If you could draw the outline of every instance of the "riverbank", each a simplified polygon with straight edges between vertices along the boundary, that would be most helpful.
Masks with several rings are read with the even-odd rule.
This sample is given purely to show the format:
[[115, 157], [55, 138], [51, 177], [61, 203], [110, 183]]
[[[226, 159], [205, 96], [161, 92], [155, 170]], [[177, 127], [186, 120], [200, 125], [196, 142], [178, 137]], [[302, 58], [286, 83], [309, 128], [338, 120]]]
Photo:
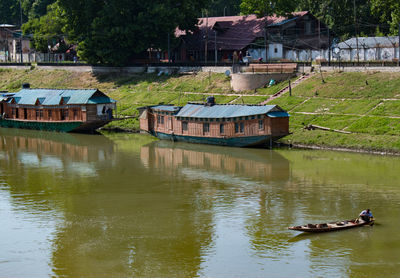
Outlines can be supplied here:
[[[280, 143], [302, 146], [325, 148], [338, 148], [380, 153], [400, 153], [400, 88], [400, 73], [368, 72], [345, 73], [341, 72], [329, 72], [315, 75], [293, 88], [291, 96], [287, 93], [267, 104], [278, 104], [290, 113], [290, 130], [292, 134], [282, 139]], [[237, 94], [230, 89], [230, 79], [223, 74], [202, 72], [185, 75], [132, 74], [128, 75], [112, 74], [93, 74], [89, 72], [78, 73], [60, 70], [51, 71], [47, 70], [35, 69], [31, 70], [0, 70], [0, 90], [18, 91], [23, 83], [28, 82], [34, 88], [98, 88], [118, 101], [117, 113], [119, 117], [137, 115], [137, 107], [162, 103], [166, 104], [183, 105], [190, 101], [203, 101], [209, 95], [214, 95], [218, 103], [257, 104], [267, 99], [289, 83], [284, 82], [270, 88], [264, 88]], [[138, 131], [138, 118], [132, 118], [114, 122], [104, 128], [108, 130], [129, 131]], [[303, 129], [309, 125], [316, 125], [347, 133], [314, 129]]]

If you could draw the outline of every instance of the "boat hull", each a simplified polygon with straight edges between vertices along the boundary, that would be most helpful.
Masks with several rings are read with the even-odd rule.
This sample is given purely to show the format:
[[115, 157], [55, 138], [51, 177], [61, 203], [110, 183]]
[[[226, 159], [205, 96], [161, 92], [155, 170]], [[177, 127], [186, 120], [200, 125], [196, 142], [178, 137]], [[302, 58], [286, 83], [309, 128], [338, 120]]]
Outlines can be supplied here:
[[[309, 225], [288, 227], [288, 229], [293, 230], [304, 232], [313, 233], [320, 233], [336, 231], [354, 228], [368, 225], [370, 226], [374, 225], [374, 220], [372, 220], [368, 222], [361, 220], [358, 222], [353, 221], [355, 220], [344, 220], [346, 221], [328, 223], [324, 225], [326, 225], [326, 227], [317, 227], [317, 226], [322, 224], [320, 224], [312, 225], [316, 227], [311, 227]], [[342, 223], [339, 226], [338, 223]]]
[[231, 137], [227, 138], [205, 137], [191, 136], [168, 134], [159, 132], [155, 132], [151, 134], [160, 139], [165, 140], [169, 140], [179, 142], [183, 142], [203, 144], [207, 144], [224, 146], [241, 147], [246, 147], [266, 145], [270, 143], [271, 139], [275, 140], [279, 138], [271, 138], [271, 136], [261, 135], [263, 136]]
[[38, 130], [55, 131], [60, 132], [91, 132], [104, 125], [110, 121], [99, 121], [88, 123], [83, 122], [79, 121], [57, 122], [32, 121], [18, 120], [14, 120], [0, 119], [0, 127], [13, 128], [29, 129]]

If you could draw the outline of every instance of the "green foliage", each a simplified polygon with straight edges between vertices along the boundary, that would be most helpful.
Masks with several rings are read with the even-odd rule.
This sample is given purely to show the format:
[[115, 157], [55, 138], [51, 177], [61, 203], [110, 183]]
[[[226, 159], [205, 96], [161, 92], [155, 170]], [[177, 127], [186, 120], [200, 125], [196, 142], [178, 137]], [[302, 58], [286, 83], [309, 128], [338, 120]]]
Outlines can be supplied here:
[[63, 53], [66, 49], [66, 46], [63, 40], [63, 36], [64, 28], [66, 21], [63, 12], [57, 4], [57, 3], [48, 6], [48, 13], [38, 18], [35, 17], [31, 19], [25, 24], [23, 26], [23, 30], [24, 34], [34, 34], [33, 39], [33, 47], [37, 50], [41, 52], [48, 52], [48, 46], [49, 44], [52, 48], [55, 44], [60, 43], [59, 51]]
[[172, 39], [177, 26], [182, 30], [192, 30], [197, 22], [197, 18], [201, 9], [208, 5], [209, 0], [189, 0], [167, 1], [162, 0], [150, 1], [112, 0], [108, 1], [94, 0], [81, 1], [75, 0], [59, 0], [60, 6], [64, 9], [67, 20], [67, 27], [70, 37], [79, 43], [79, 56], [90, 63], [100, 63], [120, 66], [128, 64], [135, 54], [146, 51], [149, 47], [167, 49], [168, 33]]
[[223, 16], [223, 15], [227, 16], [231, 16], [238, 15], [240, 12], [240, 6], [241, 0], [212, 0], [208, 9], [208, 16]]
[[242, 13], [246, 14], [250, 14], [254, 13], [259, 17], [275, 14], [280, 15], [285, 15], [295, 11], [297, 5], [296, 1], [288, 0], [242, 0], [240, 6]]
[[398, 35], [400, 20], [400, 2], [397, 0], [370, 0], [373, 14], [380, 17], [382, 23], [385, 23], [390, 24], [390, 34], [394, 35]]

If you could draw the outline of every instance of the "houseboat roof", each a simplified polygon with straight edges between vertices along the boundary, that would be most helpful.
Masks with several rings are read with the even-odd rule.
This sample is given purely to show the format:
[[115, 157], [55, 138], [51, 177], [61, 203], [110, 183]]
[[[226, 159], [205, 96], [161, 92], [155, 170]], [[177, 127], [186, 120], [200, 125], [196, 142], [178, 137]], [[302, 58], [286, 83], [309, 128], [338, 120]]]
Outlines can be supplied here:
[[259, 105], [217, 105], [207, 106], [203, 104], [187, 104], [178, 112], [177, 117], [205, 118], [226, 118], [241, 117], [257, 115], [267, 114], [272, 117], [289, 117], [289, 114], [282, 110], [279, 106], [275, 105], [267, 105], [263, 106]]
[[117, 102], [110, 98], [100, 91], [96, 89], [23, 89], [13, 95], [11, 99], [14, 99], [17, 104], [26, 105], [35, 105], [38, 100], [41, 105], [60, 105], [62, 99], [64, 105], [69, 104], [95, 104], [112, 103]]

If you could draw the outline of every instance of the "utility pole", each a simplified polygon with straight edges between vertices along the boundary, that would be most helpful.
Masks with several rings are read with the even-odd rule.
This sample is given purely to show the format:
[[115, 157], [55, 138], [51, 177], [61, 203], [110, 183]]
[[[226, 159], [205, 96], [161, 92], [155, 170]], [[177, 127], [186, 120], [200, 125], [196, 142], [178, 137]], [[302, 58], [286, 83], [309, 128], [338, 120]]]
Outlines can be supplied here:
[[358, 38], [358, 25], [356, 17], [356, 7], [355, 0], [353, 0], [354, 12], [354, 19], [356, 40], [357, 62], [359, 65], [359, 55]]
[[266, 27], [265, 25], [264, 34], [264, 41], [265, 57], [265, 62], [267, 62], [267, 34]]
[[21, 61], [19, 62], [23, 63], [23, 59], [22, 44], [22, 7], [21, 0], [19, 1], [20, 3], [20, 27], [21, 31], [20, 36], [20, 59]]
[[328, 35], [328, 64], [330, 67], [331, 63], [331, 44], [330, 33], [330, 29], [331, 28], [327, 27]]
[[170, 35], [168, 32], [168, 62], [169, 64], [171, 60], [170, 57]]
[[215, 66], [217, 66], [217, 55], [218, 57], [217, 52], [217, 32], [218, 31], [214, 30], [214, 36], [215, 34], [214, 39], [215, 55]]
[[208, 12], [206, 9], [206, 28], [205, 43], [205, 63], [207, 63], [207, 56], [208, 48], [207, 50], [208, 40]]

